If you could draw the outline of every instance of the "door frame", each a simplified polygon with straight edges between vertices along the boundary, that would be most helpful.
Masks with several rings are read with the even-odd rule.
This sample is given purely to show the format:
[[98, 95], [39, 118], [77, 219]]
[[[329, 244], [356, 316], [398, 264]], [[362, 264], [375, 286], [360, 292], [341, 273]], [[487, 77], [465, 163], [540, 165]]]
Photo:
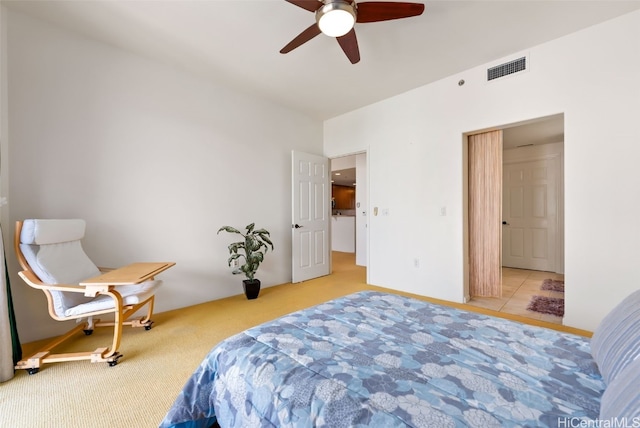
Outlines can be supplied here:
[[[475, 130], [463, 133], [461, 137], [462, 155], [462, 204], [463, 214], [462, 219], [463, 223], [462, 227], [463, 271], [463, 293], [464, 303], [469, 302], [471, 298], [470, 294], [469, 233], [469, 185], [468, 187], [469, 173], [468, 138], [471, 135], [498, 129], [502, 130], [523, 125], [547, 118], [554, 115], [547, 115], [493, 127]], [[556, 273], [564, 273], [564, 267], [565, 255], [564, 250], [565, 246], [564, 239], [564, 213], [565, 187], [564, 166], [565, 162], [564, 139], [562, 142], [562, 150], [558, 160], [559, 167], [557, 185], [558, 211], [557, 222]]]
[[[331, 162], [335, 159], [348, 156], [353, 156], [361, 154], [365, 154], [366, 176], [365, 192], [366, 198], [366, 206], [363, 207], [367, 214], [365, 238], [366, 256], [366, 282], [370, 284], [370, 274], [371, 262], [370, 253], [371, 255], [370, 247], [371, 215], [370, 217], [371, 209], [371, 204], [370, 197], [371, 193], [370, 178], [371, 165], [370, 162], [371, 157], [370, 154], [370, 148], [368, 147], [365, 149], [352, 152], [334, 154], [329, 157], [330, 165], [330, 170], [332, 169]], [[330, 234], [332, 225], [330, 221]], [[357, 222], [357, 215], [356, 220]]]
[[468, 178], [467, 182], [468, 190], [468, 207], [467, 212], [469, 232], [467, 242], [469, 248], [468, 253], [469, 265], [469, 294], [473, 297], [502, 297], [502, 225], [501, 227], [503, 192], [503, 129], [498, 129], [477, 133], [473, 133], [467, 136]]

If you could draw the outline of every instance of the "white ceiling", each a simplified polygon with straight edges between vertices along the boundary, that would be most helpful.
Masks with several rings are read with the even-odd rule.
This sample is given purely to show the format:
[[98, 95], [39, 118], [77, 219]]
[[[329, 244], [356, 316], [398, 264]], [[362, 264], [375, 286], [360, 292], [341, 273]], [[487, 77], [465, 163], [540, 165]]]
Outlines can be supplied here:
[[345, 186], [352, 187], [356, 185], [356, 168], [347, 168], [349, 169], [338, 170], [332, 171], [331, 179], [333, 184]]
[[163, 0], [153, 1], [45, 0], [2, 0], [2, 5], [44, 19], [115, 46], [166, 62], [198, 74], [214, 82], [264, 97], [322, 120], [327, 119], [426, 84], [472, 67], [490, 62], [550, 40], [640, 8], [640, 1], [522, 0], [425, 1], [426, 9], [422, 16], [400, 20], [355, 25], [362, 61], [352, 66], [334, 39], [321, 35], [284, 56], [278, 50], [315, 21], [312, 13], [281, 0]]

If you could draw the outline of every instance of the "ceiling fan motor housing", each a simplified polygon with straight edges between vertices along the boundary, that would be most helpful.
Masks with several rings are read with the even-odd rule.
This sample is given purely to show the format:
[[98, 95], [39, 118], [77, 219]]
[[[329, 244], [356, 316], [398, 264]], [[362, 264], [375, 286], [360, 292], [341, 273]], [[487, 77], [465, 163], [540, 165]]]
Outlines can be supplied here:
[[286, 0], [287, 2], [306, 10], [315, 13], [316, 22], [312, 24], [281, 49], [280, 53], [288, 53], [322, 33], [328, 36], [335, 37], [341, 48], [351, 63], [356, 65], [360, 60], [360, 56], [356, 34], [354, 27], [355, 23], [367, 23], [385, 21], [406, 18], [421, 15], [426, 7], [422, 3], [379, 1], [363, 1], [357, 4], [355, 0]]
[[353, 4], [345, 0], [335, 0], [326, 3], [316, 11], [316, 22], [321, 31], [325, 34], [331, 37], [339, 37], [344, 35], [352, 29], [356, 21], [357, 15], [355, 1]]

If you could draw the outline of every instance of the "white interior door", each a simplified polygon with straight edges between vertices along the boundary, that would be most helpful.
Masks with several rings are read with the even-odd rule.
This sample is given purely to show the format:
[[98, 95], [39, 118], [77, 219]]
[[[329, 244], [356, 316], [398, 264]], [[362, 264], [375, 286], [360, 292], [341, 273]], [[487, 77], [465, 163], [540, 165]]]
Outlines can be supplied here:
[[331, 197], [329, 159], [324, 157], [300, 152], [292, 151], [292, 282], [296, 283], [329, 274], [331, 269], [330, 262], [330, 206], [329, 202]]
[[555, 165], [551, 159], [504, 164], [503, 203], [503, 266], [510, 267], [546, 271], [555, 271], [555, 255], [556, 243], [557, 191]]

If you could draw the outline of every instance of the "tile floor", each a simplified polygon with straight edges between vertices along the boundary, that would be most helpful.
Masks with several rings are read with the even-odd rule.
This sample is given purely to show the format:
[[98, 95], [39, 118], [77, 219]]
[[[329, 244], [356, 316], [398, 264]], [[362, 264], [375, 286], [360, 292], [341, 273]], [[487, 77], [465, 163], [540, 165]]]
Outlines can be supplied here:
[[468, 304], [484, 308], [527, 317], [533, 319], [562, 324], [562, 318], [556, 316], [529, 311], [526, 308], [530, 301], [533, 295], [562, 298], [564, 298], [564, 292], [545, 291], [540, 289], [542, 281], [547, 278], [559, 280], [564, 280], [564, 275], [550, 272], [546, 272], [509, 268], [502, 268], [502, 298], [495, 298], [475, 297], [470, 300]]

